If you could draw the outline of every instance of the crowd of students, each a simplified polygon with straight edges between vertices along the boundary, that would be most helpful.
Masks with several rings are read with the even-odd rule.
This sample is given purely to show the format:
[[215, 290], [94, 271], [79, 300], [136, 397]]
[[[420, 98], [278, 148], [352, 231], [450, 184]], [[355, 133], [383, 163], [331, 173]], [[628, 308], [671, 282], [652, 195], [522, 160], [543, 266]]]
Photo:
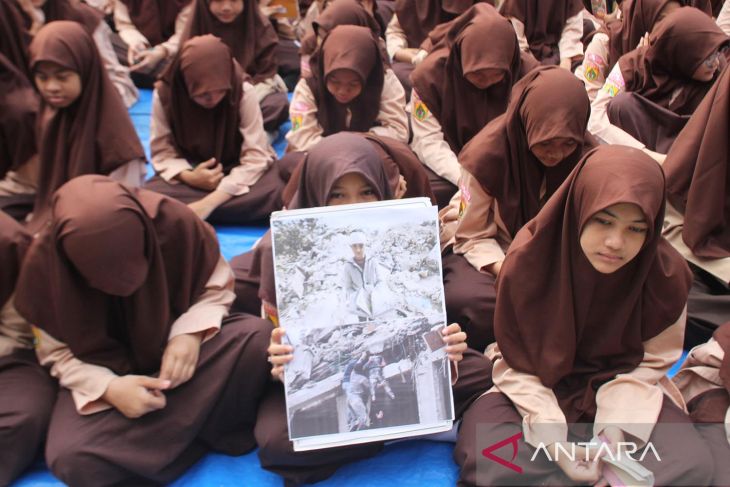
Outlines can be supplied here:
[[[614, 451], [625, 440], [654, 447], [660, 455], [641, 459], [659, 485], [730, 485], [730, 444], [725, 430], [730, 413], [730, 233], [730, 0], [330, 0], [300, 1], [300, 18], [286, 18], [267, 0], [0, 0], [0, 449], [0, 485], [10, 485], [42, 452], [52, 473], [70, 486], [155, 485], [173, 481], [210, 450], [238, 456], [257, 447], [261, 465], [293, 485], [324, 480], [346, 463], [378, 454], [381, 442], [295, 453], [289, 440], [282, 377], [295, 352], [278, 325], [271, 236], [268, 232], [251, 251], [225, 262], [210, 223], [247, 224], [266, 222], [273, 211], [426, 196], [438, 205], [448, 326], [442, 331], [453, 372], [452, 388], [458, 431], [454, 452], [462, 485], [607, 485], [602, 462], [543, 455], [600, 436]], [[513, 459], [525, 469], [520, 476], [498, 464], [481, 466], [479, 446], [522, 433], [525, 445]], [[153, 87], [149, 162], [126, 109], [138, 98], [138, 87]], [[287, 153], [278, 160], [271, 143], [288, 117]], [[672, 381], [665, 374], [690, 347], [689, 357]], [[157, 174], [146, 179], [147, 161]]]

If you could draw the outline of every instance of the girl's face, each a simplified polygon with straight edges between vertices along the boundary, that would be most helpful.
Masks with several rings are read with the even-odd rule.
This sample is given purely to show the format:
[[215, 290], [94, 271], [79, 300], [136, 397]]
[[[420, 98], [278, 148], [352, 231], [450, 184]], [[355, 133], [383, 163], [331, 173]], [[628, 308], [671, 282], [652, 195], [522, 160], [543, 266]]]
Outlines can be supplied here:
[[244, 0], [209, 0], [209, 10], [219, 21], [226, 24], [234, 21], [244, 10]]
[[530, 150], [541, 163], [548, 167], [554, 167], [575, 151], [577, 144], [573, 139], [567, 138], [556, 138], [538, 143], [531, 147]]
[[193, 101], [204, 108], [210, 109], [218, 105], [225, 96], [229, 90], [223, 89], [215, 90], [192, 96], [191, 97]]
[[41, 61], [36, 66], [34, 72], [34, 80], [37, 88], [46, 102], [53, 107], [59, 109], [68, 107], [77, 100], [81, 93], [82, 89], [81, 77], [74, 71], [55, 63], [47, 61]]
[[488, 88], [491, 86], [496, 84], [504, 79], [504, 74], [501, 70], [489, 68], [485, 68], [472, 72], [464, 74], [464, 78], [477, 88], [483, 90]]
[[646, 239], [648, 226], [642, 211], [635, 203], [618, 203], [602, 210], [592, 216], [585, 225], [580, 237], [580, 245], [584, 254], [595, 269], [599, 272], [605, 274], [610, 274], [618, 270], [638, 255]]
[[692, 76], [692, 79], [703, 82], [711, 81], [720, 66], [720, 59], [722, 55], [720, 51], [716, 51], [706, 59], [700, 65], [695, 71]]
[[344, 104], [349, 103], [361, 94], [363, 88], [362, 83], [358, 74], [351, 70], [347, 69], [338, 69], [327, 75], [326, 85], [327, 89], [335, 98], [339, 103]]
[[360, 203], [379, 201], [377, 193], [368, 181], [360, 173], [349, 173], [340, 177], [334, 184], [328, 196], [327, 206], [331, 206]]

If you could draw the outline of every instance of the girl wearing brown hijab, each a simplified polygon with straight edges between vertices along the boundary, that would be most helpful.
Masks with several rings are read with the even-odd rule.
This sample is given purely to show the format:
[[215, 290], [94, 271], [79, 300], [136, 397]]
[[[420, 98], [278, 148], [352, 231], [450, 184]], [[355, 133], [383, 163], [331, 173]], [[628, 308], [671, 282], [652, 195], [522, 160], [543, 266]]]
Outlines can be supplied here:
[[23, 259], [32, 238], [18, 223], [0, 210], [0, 259], [2, 263], [0, 270], [0, 391], [0, 447], [4, 453], [0, 457], [0, 485], [8, 485], [34, 461], [44, 440], [56, 393], [56, 386], [50, 376], [40, 367], [33, 351], [33, 336], [30, 324], [17, 314], [14, 304], [14, 294]]
[[730, 153], [728, 146], [727, 135], [730, 131], [730, 69], [726, 68], [678, 136], [667, 157], [664, 167], [667, 177], [668, 200], [664, 231], [664, 236], [689, 263], [694, 275], [694, 280], [688, 303], [688, 327], [685, 343], [690, 347], [706, 342], [717, 328], [730, 319], [730, 197]]
[[35, 18], [40, 24], [44, 25], [53, 21], [71, 21], [79, 23], [94, 41], [99, 52], [103, 66], [127, 108], [131, 106], [137, 101], [139, 94], [137, 89], [131, 79], [128, 68], [120, 64], [111, 41], [112, 31], [103, 19], [101, 13], [78, 0], [33, 0], [33, 13]]
[[[650, 442], [657, 453], [632, 457], [654, 474], [654, 485], [711, 485], [712, 456], [684, 412], [682, 399], [665, 374], [682, 354], [686, 301], [692, 277], [682, 257], [661, 237], [664, 209], [664, 178], [660, 167], [642, 151], [624, 146], [602, 146], [586, 155], [541, 211], [514, 237], [499, 278], [495, 318], [496, 343], [486, 351], [493, 364], [494, 388], [474, 402], [464, 416], [455, 452], [464, 484], [497, 485], [542, 483], [548, 485], [607, 485], [602, 461], [584, 461], [587, 450], [574, 442], [583, 442], [597, 436], [616, 454], [621, 442], [634, 442], [634, 447]], [[487, 446], [516, 434], [514, 464], [523, 469], [521, 474], [496, 465], [477, 473], [476, 464], [481, 444]], [[576, 452], [575, 457], [556, 453], [557, 447]]]
[[342, 131], [368, 132], [389, 137], [404, 142], [408, 142], [408, 124], [405, 109], [405, 93], [400, 83], [382, 58], [379, 41], [369, 28], [349, 25], [342, 25], [332, 29], [310, 60], [312, 77], [301, 79], [295, 88], [290, 109], [292, 128], [287, 137], [290, 151], [305, 151], [317, 144], [323, 137]]
[[[326, 138], [309, 152], [302, 166], [297, 190], [289, 208], [303, 208], [378, 201], [393, 198], [391, 178], [375, 146], [359, 134], [337, 134]], [[259, 408], [255, 431], [262, 467], [283, 476], [288, 485], [296, 485], [324, 480], [344, 464], [374, 455], [382, 449], [382, 442], [307, 452], [294, 452], [288, 436], [286, 411], [283, 386], [274, 383], [269, 389]], [[458, 379], [453, 386], [457, 416], [482, 388], [490, 388], [489, 363], [483, 355], [467, 348], [464, 342], [466, 337], [456, 323], [445, 328], [444, 337], [450, 358], [458, 364]], [[270, 236], [265, 236], [256, 249], [255, 264], [261, 277], [259, 293], [264, 302], [264, 309], [269, 318], [276, 318], [276, 300], [273, 276], [273, 262]], [[271, 334], [272, 344], [269, 349], [273, 375], [276, 380], [281, 380], [284, 364], [292, 359], [291, 346], [280, 344], [285, 330], [276, 327]]]
[[287, 89], [285, 83], [277, 73], [277, 63], [275, 52], [278, 40], [277, 34], [271, 22], [261, 12], [257, 0], [194, 0], [192, 15], [181, 40], [182, 44], [192, 37], [212, 34], [220, 38], [230, 49], [234, 57], [242, 68], [252, 79], [261, 108], [266, 130], [270, 132], [277, 131], [279, 126], [286, 120], [288, 108]]
[[682, 367], [672, 379], [681, 391], [691, 418], [694, 422], [698, 431], [711, 450], [715, 465], [713, 476], [709, 485], [719, 486], [730, 485], [730, 465], [727, 460], [730, 456], [730, 448], [727, 430], [730, 419], [730, 321], [715, 330], [710, 340], [693, 348], [689, 353]]
[[473, 138], [459, 154], [462, 170], [458, 193], [440, 214], [442, 222], [441, 241], [444, 252], [443, 267], [447, 316], [449, 320], [462, 324], [469, 336], [470, 348], [481, 350], [494, 341], [493, 318], [495, 294], [494, 283], [500, 271], [505, 252], [519, 229], [538, 213], [543, 204], [565, 179], [585, 151], [593, 147], [594, 141], [586, 129], [590, 106], [582, 83], [566, 70], [555, 67], [538, 67], [530, 72], [514, 85], [506, 113], [494, 119]]
[[642, 149], [661, 163], [676, 137], [714, 82], [719, 72], [726, 62], [721, 52], [730, 44], [730, 40], [709, 16], [694, 7], [683, 7], [672, 12], [655, 27], [648, 40], [648, 44], [622, 56], [611, 71], [603, 87], [593, 102], [589, 127], [592, 134], [608, 143], [618, 143]]
[[146, 171], [144, 151], [125, 107], [104, 69], [94, 41], [78, 22], [58, 21], [45, 25], [34, 38], [30, 46], [31, 69], [42, 100], [39, 116], [40, 126], [38, 142], [39, 167], [34, 169], [37, 173], [37, 189], [33, 219], [42, 226], [53, 192], [70, 179], [83, 174], [104, 174], [131, 186], [139, 186], [143, 182]]
[[23, 74], [30, 80], [29, 66], [27, 49], [31, 39], [31, 36], [27, 28], [26, 16], [15, 0], [0, 0], [0, 55], [2, 55]]
[[479, 3], [454, 20], [442, 26], [446, 31], [442, 39], [412, 74], [413, 94], [407, 110], [411, 113], [412, 138], [411, 146], [426, 167], [440, 207], [446, 206], [456, 190], [461, 171], [457, 155], [468, 141], [490, 121], [506, 111], [512, 86], [531, 68], [537, 66], [533, 59], [520, 51], [514, 31], [510, 23], [489, 4]]
[[163, 193], [186, 203], [202, 218], [218, 223], [240, 223], [264, 220], [281, 207], [281, 190], [284, 184], [279, 175], [275, 154], [268, 142], [255, 90], [225, 44], [212, 34], [189, 39], [157, 85], [153, 97], [151, 132], [152, 163], [158, 175], [146, 184], [145, 188]]
[[501, 8], [501, 13], [511, 21], [518, 38], [521, 50], [529, 52], [543, 65], [558, 65], [570, 71], [572, 63], [583, 58], [583, 47], [581, 40], [583, 33], [583, 5], [581, 0], [505, 0]]
[[104, 176], [85, 175], [68, 182], [54, 194], [51, 220], [31, 245], [18, 281], [16, 303], [19, 313], [35, 325], [37, 357], [62, 384], [53, 410], [46, 448], [46, 462], [57, 478], [72, 486], [139, 485], [170, 483], [210, 450], [239, 455], [254, 448], [253, 425], [256, 409], [267, 380], [266, 351], [271, 325], [253, 316], [227, 314], [233, 298], [233, 275], [221, 254], [213, 230], [184, 205], [163, 195], [139, 189], [130, 189]]

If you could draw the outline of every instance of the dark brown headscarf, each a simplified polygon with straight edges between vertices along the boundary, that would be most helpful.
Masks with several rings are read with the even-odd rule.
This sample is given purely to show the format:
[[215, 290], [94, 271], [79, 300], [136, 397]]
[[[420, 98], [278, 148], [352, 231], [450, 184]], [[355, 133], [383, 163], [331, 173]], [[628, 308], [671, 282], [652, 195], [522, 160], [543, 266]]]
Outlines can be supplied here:
[[175, 32], [175, 22], [179, 13], [191, 0], [119, 0], [125, 5], [129, 11], [129, 17], [134, 25], [147, 39], [154, 46], [163, 42], [170, 38]]
[[10, 170], [15, 170], [36, 153], [35, 127], [39, 104], [37, 94], [24, 74], [2, 54], [0, 55], [0, 180]]
[[49, 23], [53, 21], [72, 21], [81, 24], [88, 34], [92, 35], [99, 25], [103, 18], [102, 13], [79, 0], [47, 0], [42, 9], [45, 15], [45, 24]]
[[[463, 14], [444, 26], [449, 26], [444, 38], [415, 70], [411, 76], [413, 86], [422, 100], [441, 125], [447, 142], [456, 153], [491, 120], [500, 115], [506, 110], [512, 86], [522, 75], [520, 50], [514, 30], [510, 22], [499, 14], [491, 5], [482, 3], [473, 6]], [[485, 89], [477, 88], [465, 78], [465, 74], [486, 68], [498, 70], [504, 75], [502, 81]]]
[[[533, 70], [514, 85], [511, 100], [505, 114], [493, 120], [466, 145], [459, 155], [459, 160], [464, 168], [477, 179], [486, 192], [497, 200], [501, 217], [511, 235], [515, 235], [520, 228], [537, 214], [541, 206], [540, 190], [543, 180], [547, 181], [545, 199], [554, 193], [579, 161], [583, 154], [594, 146], [594, 140], [586, 131], [590, 110], [590, 103], [582, 83], [568, 71], [557, 67], [542, 66]], [[530, 152], [530, 147], [553, 138], [570, 138], [576, 142], [576, 149], [571, 155], [554, 167], [546, 167]]]
[[[578, 421], [585, 413], [591, 420], [596, 410], [595, 397], [598, 387], [619, 374], [631, 371], [642, 361], [644, 354], [643, 342], [655, 337], [678, 320], [686, 304], [692, 277], [685, 260], [661, 235], [665, 207], [664, 180], [660, 166], [641, 151], [624, 146], [605, 146], [590, 151], [537, 216], [519, 232], [509, 249], [498, 280], [495, 316], [495, 335], [504, 359], [513, 369], [538, 376], [543, 385], [554, 391], [568, 422]], [[637, 256], [612, 274], [603, 274], [594, 269], [581, 249], [580, 236], [590, 218], [599, 211], [617, 203], [632, 203], [639, 206], [649, 227], [644, 245]]]
[[228, 24], [222, 23], [209, 11], [209, 0], [194, 0], [193, 12], [185, 31], [181, 38], [181, 44], [193, 37], [208, 34], [212, 34], [222, 39], [225, 44], [230, 48], [233, 55], [245, 72], [252, 77], [255, 83], [263, 81], [277, 74], [278, 65], [275, 55], [275, 50], [278, 43], [278, 36], [272, 24], [261, 12], [257, 0], [244, 0], [244, 10], [234, 21]]
[[0, 55], [2, 55], [30, 80], [31, 78], [29, 69], [28, 54], [28, 46], [31, 40], [31, 36], [26, 29], [21, 10], [15, 0], [0, 0]]
[[84, 361], [109, 368], [118, 374], [150, 374], [158, 370], [173, 322], [190, 308], [202, 294], [220, 256], [217, 240], [212, 229], [183, 204], [166, 196], [140, 189], [132, 190], [103, 176], [87, 175], [71, 180], [54, 194], [51, 221], [31, 245], [18, 281], [16, 303], [18, 310], [27, 320], [68, 345], [75, 356]]
[[506, 17], [513, 17], [523, 23], [525, 27], [525, 36], [528, 41], [532, 54], [540, 61], [557, 57], [558, 43], [567, 20], [580, 12], [583, 8], [582, 0], [505, 0], [501, 12]]
[[[243, 140], [240, 131], [240, 107], [243, 94], [242, 84], [245, 76], [239, 65], [232, 57], [229, 48], [218, 38], [212, 35], [205, 35], [190, 39], [185, 43], [168, 70], [156, 84], [160, 100], [170, 125], [174, 144], [178, 152], [192, 164], [196, 165], [213, 157], [227, 169], [238, 164]], [[224, 88], [228, 92], [220, 103], [211, 109], [204, 108], [192, 100], [192, 96]]]
[[[381, 35], [381, 29], [373, 16], [369, 14], [365, 8], [356, 0], [338, 0], [321, 13], [313, 23], [313, 31], [302, 42], [301, 52], [305, 55], [311, 55], [317, 47], [317, 38], [320, 34], [324, 35], [340, 25], [355, 25], [370, 28], [373, 33], [377, 35]], [[321, 27], [323, 32], [319, 33]]]
[[17, 222], [4, 212], [0, 211], [0, 260], [2, 263], [0, 270], [0, 309], [4, 306], [15, 291], [18, 278], [24, 257], [32, 239], [31, 235]]
[[38, 32], [30, 46], [31, 69], [43, 61], [53, 62], [78, 73], [81, 79], [82, 91], [78, 99], [66, 108], [56, 110], [42, 102], [39, 117], [42, 121], [39, 140], [40, 172], [34, 214], [34, 219], [49, 207], [52, 193], [70, 179], [83, 174], [108, 174], [131, 160], [146, 158], [144, 151], [121, 97], [108, 77], [93, 39], [77, 22], [59, 21], [47, 24]]
[[[373, 127], [380, 109], [380, 100], [384, 83], [385, 66], [382, 58], [378, 39], [369, 28], [357, 26], [345, 25], [337, 27], [330, 31], [319, 48], [315, 51], [310, 60], [311, 76], [306, 81], [316, 100], [318, 109], [317, 118], [325, 136], [345, 130], [367, 132]], [[326, 85], [326, 76], [338, 69], [348, 69], [359, 75], [363, 86], [362, 93], [347, 105], [340, 104], [328, 91]], [[351, 111], [352, 116], [349, 128], [345, 125], [348, 107]]]
[[[349, 173], [358, 173], [368, 181], [380, 200], [392, 199], [392, 189], [382, 160], [373, 144], [358, 134], [340, 133], [325, 138], [312, 148], [301, 165], [298, 188], [288, 209], [310, 208], [326, 206], [331, 189], [339, 178]], [[269, 230], [255, 248], [250, 276], [254, 279], [260, 279], [259, 297], [263, 300], [275, 305], [276, 298], [271, 234]]]
[[[692, 114], [715, 80], [702, 82], [692, 80], [692, 76], [696, 69], [714, 52], [730, 43], [730, 40], [710, 17], [693, 7], [684, 7], [675, 11], [662, 20], [651, 33], [648, 46], [637, 49], [621, 57], [618, 62], [628, 91], [635, 92], [651, 101], [680, 115]], [[672, 100], [673, 93], [677, 88], [682, 88], [681, 94]]]
[[494, 0], [395, 0], [395, 12], [398, 17], [398, 21], [405, 32], [408, 42], [408, 46], [412, 48], [418, 48], [428, 35], [431, 30], [438, 25], [452, 20], [463, 13], [472, 6], [479, 3], [488, 3], [494, 6]]
[[730, 258], [730, 153], [728, 137], [730, 133], [730, 68], [726, 67], [675, 141], [663, 166], [667, 177], [667, 189], [669, 201], [685, 215], [682, 238], [695, 255], [706, 258]]
[[711, 16], [717, 17], [722, 9], [725, 0], [685, 0], [684, 4], [685, 3], [689, 4], [689, 5], [699, 9]]

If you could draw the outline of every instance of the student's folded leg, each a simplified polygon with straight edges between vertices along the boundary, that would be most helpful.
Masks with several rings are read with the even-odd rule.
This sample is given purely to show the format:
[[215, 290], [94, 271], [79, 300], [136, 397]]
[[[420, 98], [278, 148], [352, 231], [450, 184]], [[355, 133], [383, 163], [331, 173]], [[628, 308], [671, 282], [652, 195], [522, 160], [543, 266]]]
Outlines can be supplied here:
[[473, 349], [469, 348], [464, 352], [462, 361], [458, 363], [458, 378], [456, 382], [452, 387], [454, 397], [455, 417], [458, 419], [475, 399], [483, 394], [493, 386], [492, 377], [492, 366], [491, 362], [484, 354]]
[[286, 93], [280, 92], [274, 92], [264, 97], [260, 103], [264, 124], [264, 128], [267, 132], [278, 131], [280, 125], [287, 121], [289, 117], [289, 101]]
[[251, 277], [250, 273], [253, 262], [253, 257], [254, 253], [253, 250], [234, 257], [229, 263], [234, 273], [235, 279], [235, 290], [236, 298], [231, 308], [234, 311], [246, 313], [256, 316], [260, 316], [262, 303], [258, 295], [260, 283], [260, 279]]
[[684, 344], [685, 348], [690, 348], [707, 342], [718, 327], [730, 320], [730, 286], [715, 277], [697, 266], [690, 264], [690, 268], [693, 272], [693, 282], [690, 291], [687, 306], [687, 325]]

